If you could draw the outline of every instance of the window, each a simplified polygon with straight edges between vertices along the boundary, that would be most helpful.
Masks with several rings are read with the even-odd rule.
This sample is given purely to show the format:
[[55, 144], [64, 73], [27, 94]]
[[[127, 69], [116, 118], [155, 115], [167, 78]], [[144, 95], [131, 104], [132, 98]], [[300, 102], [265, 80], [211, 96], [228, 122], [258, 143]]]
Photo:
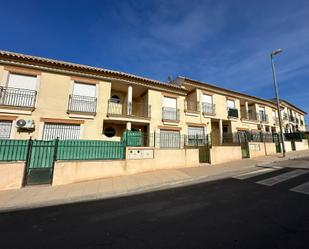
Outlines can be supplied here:
[[179, 131], [161, 130], [160, 131], [160, 148], [180, 148], [180, 142], [181, 140], [180, 133]]
[[32, 76], [17, 74], [10, 73], [8, 79], [8, 87], [24, 89], [32, 90], [36, 90], [36, 86], [37, 78], [36, 76]]
[[205, 113], [214, 113], [214, 110], [213, 99], [211, 95], [203, 94], [202, 97], [202, 111]]
[[113, 127], [109, 127], [104, 130], [104, 135], [110, 138], [114, 137], [116, 133], [115, 129]]
[[175, 98], [168, 97], [164, 97], [163, 102], [163, 106], [166, 107], [171, 108], [175, 108], [176, 110], [177, 106], [177, 99]]
[[211, 95], [203, 94], [202, 97], [202, 101], [203, 103], [207, 103], [212, 104], [213, 100]]
[[114, 103], [120, 103], [120, 99], [119, 96], [115, 95], [113, 95], [111, 99], [111, 102]]
[[0, 139], [9, 139], [10, 137], [12, 125], [12, 121], [0, 120]]
[[204, 129], [203, 127], [188, 127], [188, 144], [190, 145], [201, 144], [205, 144], [205, 140]]
[[163, 113], [162, 118], [166, 120], [178, 120], [177, 105], [177, 100], [176, 98], [164, 97], [163, 102]]
[[233, 100], [227, 100], [227, 107], [233, 109], [235, 109], [235, 101]]
[[96, 97], [96, 85], [94, 84], [89, 84], [74, 82], [73, 91], [73, 95], [82, 96], [92, 97]]
[[45, 123], [44, 126], [42, 139], [45, 140], [52, 140], [58, 138], [61, 140], [75, 140], [80, 138], [80, 125], [78, 124], [65, 124], [49, 123]]

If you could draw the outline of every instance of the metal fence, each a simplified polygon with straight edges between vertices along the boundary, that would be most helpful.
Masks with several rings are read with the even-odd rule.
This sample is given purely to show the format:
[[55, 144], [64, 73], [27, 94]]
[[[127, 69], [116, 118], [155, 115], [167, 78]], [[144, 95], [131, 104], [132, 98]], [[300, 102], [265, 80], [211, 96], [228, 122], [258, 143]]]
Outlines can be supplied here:
[[215, 104], [204, 102], [202, 104], [202, 112], [204, 113], [215, 114]]
[[[124, 159], [125, 155], [125, 144], [123, 141], [119, 142], [110, 141], [94, 140], [33, 140], [0, 140], [0, 161], [26, 161], [30, 151], [32, 151], [33, 158], [38, 162], [38, 158], [46, 158], [44, 157], [53, 158], [48, 154], [56, 152], [55, 160], [101, 160]], [[50, 150], [43, 149], [48, 145]]]
[[168, 120], [179, 121], [179, 109], [168, 107], [163, 107], [162, 110], [162, 119], [164, 120]]
[[7, 87], [0, 87], [0, 105], [8, 106], [25, 107], [34, 108], [35, 106], [37, 92], [34, 90], [23, 89]]
[[60, 140], [58, 144], [57, 153], [57, 157], [56, 155], [57, 160], [105, 160], [120, 159], [124, 159], [125, 155], [125, 146], [124, 142], [109, 141], [95, 140]]
[[285, 133], [284, 136], [285, 140], [288, 141], [303, 141], [301, 140], [306, 139], [306, 137], [305, 133], [301, 132], [295, 132], [293, 133]]
[[161, 131], [160, 133], [155, 132], [150, 134], [146, 133], [138, 132], [125, 132], [123, 141], [125, 142], [126, 146], [139, 147], [154, 147], [164, 149], [170, 148], [171, 149], [194, 147], [206, 145], [210, 145], [211, 141], [208, 135], [185, 135], [175, 131], [174, 132], [170, 131], [164, 132]]
[[91, 113], [95, 114], [96, 113], [97, 99], [96, 97], [81, 96], [75, 95], [69, 95], [68, 110], [68, 112], [76, 112], [87, 113]]
[[239, 144], [245, 142], [260, 142], [273, 143], [274, 141], [274, 134], [276, 133], [271, 133], [255, 132], [257, 133], [249, 132], [236, 132], [232, 133], [223, 133], [223, 144]]

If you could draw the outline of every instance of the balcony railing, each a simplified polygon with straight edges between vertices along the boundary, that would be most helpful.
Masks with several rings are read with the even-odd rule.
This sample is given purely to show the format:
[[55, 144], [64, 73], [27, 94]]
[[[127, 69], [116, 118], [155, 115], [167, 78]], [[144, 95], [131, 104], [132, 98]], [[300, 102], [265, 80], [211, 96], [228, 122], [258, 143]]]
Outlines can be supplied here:
[[294, 116], [290, 115], [289, 118], [290, 123], [291, 122], [295, 122], [295, 120]]
[[37, 92], [34, 90], [6, 87], [0, 87], [0, 105], [5, 106], [25, 107], [26, 108], [34, 108], [35, 106]]
[[117, 103], [115, 100], [111, 99], [108, 102], [108, 115], [121, 116], [139, 117], [144, 118], [150, 118], [151, 116], [151, 106], [146, 104], [147, 103], [139, 102], [133, 102], [128, 105], [127, 103]]
[[234, 108], [228, 108], [228, 117], [231, 118], [238, 118], [239, 116], [238, 109]]
[[163, 120], [172, 121], [179, 121], [179, 109], [167, 107], [163, 107], [162, 110], [162, 118]]
[[267, 123], [268, 121], [269, 123], [268, 115], [264, 113], [260, 113], [258, 114], [259, 120], [259, 121]]
[[257, 121], [258, 119], [257, 115], [252, 110], [248, 110], [247, 113], [244, 109], [241, 114], [242, 114], [242, 118], [248, 120], [253, 121]]
[[96, 113], [97, 99], [96, 97], [92, 97], [75, 95], [70, 95], [69, 98], [68, 108], [68, 112], [87, 113], [95, 114]]
[[215, 104], [204, 102], [202, 104], [202, 112], [206, 114], [215, 114]]
[[282, 116], [283, 121], [284, 120], [288, 120], [288, 116], [287, 113], [283, 113]]
[[187, 101], [186, 99], [185, 104], [184, 108], [186, 110], [184, 111], [188, 111], [199, 112], [200, 110], [200, 105], [198, 101]]

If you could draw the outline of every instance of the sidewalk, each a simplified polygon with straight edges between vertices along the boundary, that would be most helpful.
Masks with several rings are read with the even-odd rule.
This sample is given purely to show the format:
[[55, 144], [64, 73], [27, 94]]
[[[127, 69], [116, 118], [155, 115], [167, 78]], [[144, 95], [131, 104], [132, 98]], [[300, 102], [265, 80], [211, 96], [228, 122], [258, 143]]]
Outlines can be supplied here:
[[109, 178], [54, 187], [48, 186], [36, 186], [28, 187], [18, 190], [14, 190], [0, 191], [0, 212], [17, 210], [56, 205], [70, 203], [130, 195], [174, 187], [188, 185], [208, 181], [226, 178], [231, 176], [256, 170], [260, 167], [266, 167], [275, 162], [309, 156], [309, 150], [289, 152], [286, 158], [282, 158], [281, 155], [265, 156], [252, 159], [247, 159], [216, 165], [207, 165], [198, 167], [162, 170], [132, 175]]

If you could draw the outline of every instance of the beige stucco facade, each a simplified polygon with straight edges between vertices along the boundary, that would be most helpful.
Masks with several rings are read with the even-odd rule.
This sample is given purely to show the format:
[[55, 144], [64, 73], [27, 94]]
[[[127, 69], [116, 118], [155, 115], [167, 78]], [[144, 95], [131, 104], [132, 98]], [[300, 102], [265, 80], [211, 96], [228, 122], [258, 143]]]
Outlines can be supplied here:
[[[30, 75], [36, 78], [36, 101], [32, 108], [24, 108], [14, 104], [5, 105], [0, 102], [0, 120], [6, 120], [13, 121], [9, 138], [14, 139], [28, 139], [30, 136], [35, 139], [43, 139], [45, 123], [64, 124], [75, 124], [80, 126], [79, 139], [86, 139], [111, 140], [118, 141], [122, 139], [123, 132], [127, 129], [140, 130], [147, 134], [160, 133], [161, 130], [175, 131], [187, 136], [189, 127], [199, 127], [207, 134], [211, 134], [215, 145], [220, 145], [224, 133], [248, 130], [253, 131], [274, 132], [279, 131], [278, 123], [273, 114], [276, 109], [276, 104], [270, 101], [211, 85], [180, 77], [175, 80], [174, 84], [168, 84], [136, 76], [128, 75], [123, 73], [65, 63], [34, 57], [30, 61], [27, 56], [3, 52], [0, 58], [0, 86], [4, 89], [9, 88], [8, 83], [11, 74]], [[71, 111], [68, 104], [76, 83], [92, 85], [95, 89], [95, 113], [90, 113], [86, 111]], [[177, 118], [171, 120], [163, 118], [164, 98], [176, 99], [176, 104], [172, 107], [177, 110]], [[305, 126], [304, 119], [305, 112], [284, 103], [282, 108], [290, 108], [295, 116], [302, 121], [298, 128], [303, 131]], [[22, 130], [15, 128], [15, 122], [20, 119], [33, 120], [35, 127], [30, 130]], [[204, 108], [204, 95], [211, 96], [211, 103], [205, 103], [212, 108], [211, 113]], [[260, 113], [262, 107], [264, 111], [265, 120], [261, 120]], [[234, 109], [234, 118], [229, 115], [229, 109]], [[105, 130], [112, 129], [113, 133], [109, 137]], [[228, 106], [228, 102], [233, 104], [233, 108]]]

